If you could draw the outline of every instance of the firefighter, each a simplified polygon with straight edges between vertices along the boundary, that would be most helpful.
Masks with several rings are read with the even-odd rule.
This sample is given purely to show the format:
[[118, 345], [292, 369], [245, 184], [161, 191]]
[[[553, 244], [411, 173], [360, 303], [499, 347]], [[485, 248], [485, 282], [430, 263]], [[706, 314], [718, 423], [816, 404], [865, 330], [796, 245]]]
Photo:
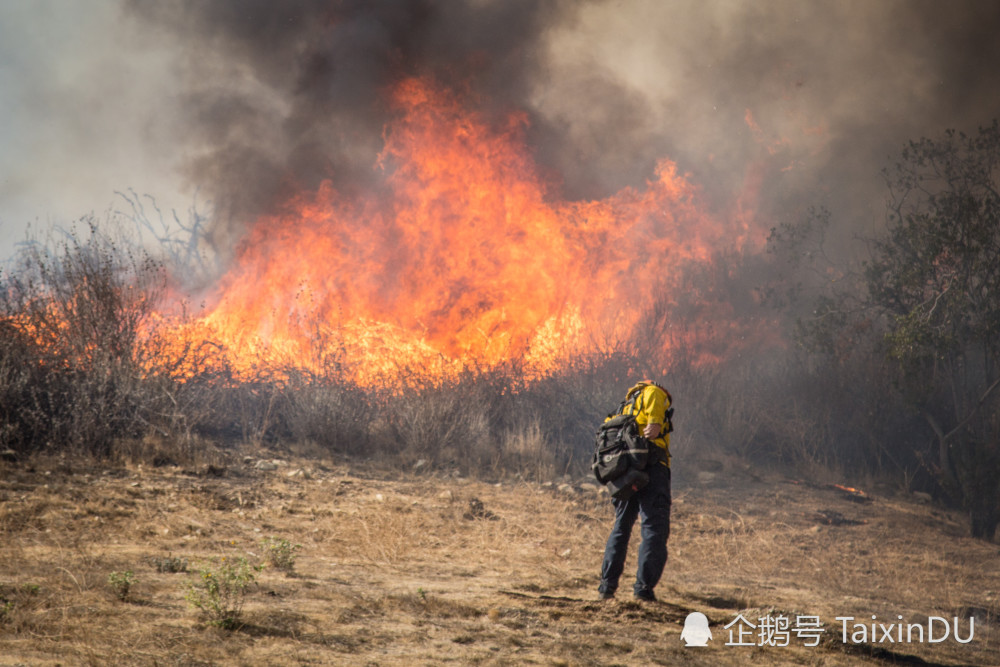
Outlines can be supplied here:
[[650, 459], [645, 470], [649, 477], [648, 484], [625, 500], [612, 499], [615, 511], [615, 522], [605, 548], [599, 590], [600, 599], [606, 600], [614, 597], [624, 568], [631, 532], [637, 518], [641, 516], [641, 543], [639, 547], [634, 596], [637, 600], [656, 601], [654, 589], [660, 579], [667, 561], [667, 544], [670, 529], [671, 481], [669, 446], [669, 434], [671, 430], [672, 400], [668, 391], [654, 382], [645, 380], [630, 388], [626, 400], [629, 405], [625, 408], [635, 415], [639, 431], [650, 443]]

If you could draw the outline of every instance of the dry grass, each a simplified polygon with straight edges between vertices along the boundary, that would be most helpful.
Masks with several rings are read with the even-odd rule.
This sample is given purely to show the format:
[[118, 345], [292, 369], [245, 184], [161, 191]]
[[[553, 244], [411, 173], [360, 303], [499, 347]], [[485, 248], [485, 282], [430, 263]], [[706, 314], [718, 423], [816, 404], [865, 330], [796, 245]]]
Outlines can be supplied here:
[[[316, 459], [294, 459], [270, 472], [234, 455], [230, 461], [188, 469], [134, 465], [108, 470], [42, 460], [0, 471], [0, 595], [6, 603], [0, 622], [0, 665], [416, 665], [804, 664], [808, 665], [893, 664], [915, 655], [931, 664], [1000, 665], [999, 638], [993, 626], [1000, 611], [996, 588], [1000, 567], [996, 545], [968, 539], [962, 518], [890, 495], [863, 505], [850, 502], [827, 489], [769, 475], [764, 480], [732, 465], [701, 480], [677, 458], [670, 562], [656, 604], [596, 601], [597, 574], [611, 515], [607, 500], [586, 489], [570, 493], [532, 482], [490, 484], [447, 476], [400, 475]], [[263, 562], [262, 539], [271, 535], [300, 544], [293, 572], [264, 569], [248, 596], [239, 630], [225, 631], [207, 626], [183, 596], [201, 561], [240, 554]], [[835, 616], [921, 619], [971, 614], [978, 620], [973, 644], [887, 645], [892, 653], [844, 650]], [[744, 648], [725, 646], [726, 625], [741, 610], [747, 616], [782, 613], [819, 615], [830, 632], [820, 647]], [[703, 611], [713, 623], [714, 641], [705, 649], [685, 648], [678, 635], [689, 611]], [[126, 602], [119, 600], [108, 585], [109, 572], [133, 570], [136, 581]], [[819, 523], [819, 510], [835, 511], [859, 525], [832, 526]], [[191, 563], [186, 573], [161, 566], [167, 560]], [[634, 548], [626, 573], [634, 571]]]

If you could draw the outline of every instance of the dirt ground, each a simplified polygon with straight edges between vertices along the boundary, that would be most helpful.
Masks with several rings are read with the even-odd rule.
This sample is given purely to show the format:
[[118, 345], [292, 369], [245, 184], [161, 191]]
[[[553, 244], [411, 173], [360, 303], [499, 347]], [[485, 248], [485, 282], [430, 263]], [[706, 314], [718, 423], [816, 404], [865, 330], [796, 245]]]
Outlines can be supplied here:
[[[379, 471], [361, 463], [258, 451], [230, 454], [210, 464], [98, 467], [54, 459], [0, 464], [0, 667], [70, 665], [854, 665], [858, 664], [999, 665], [999, 546], [969, 538], [965, 518], [891, 490], [868, 490], [865, 498], [832, 487], [724, 462], [695, 467], [676, 460], [670, 560], [655, 603], [632, 601], [626, 577], [616, 600], [600, 603], [596, 593], [601, 558], [612, 515], [609, 500], [584, 479], [493, 484], [420, 469], [404, 473]], [[298, 547], [291, 572], [265, 566], [248, 590], [238, 628], [214, 628], [184, 597], [202, 569], [244, 555], [252, 564], [266, 560], [265, 538], [286, 539]], [[688, 613], [705, 613], [713, 636], [706, 647], [687, 646], [680, 636]], [[123, 600], [114, 593], [108, 576], [131, 570], [134, 582]], [[637, 530], [625, 576], [634, 573]], [[811, 622], [823, 628], [816, 639], [804, 631]], [[917, 642], [917, 624], [934, 633]], [[929, 642], [943, 633], [945, 621], [951, 629], [946, 641]]]

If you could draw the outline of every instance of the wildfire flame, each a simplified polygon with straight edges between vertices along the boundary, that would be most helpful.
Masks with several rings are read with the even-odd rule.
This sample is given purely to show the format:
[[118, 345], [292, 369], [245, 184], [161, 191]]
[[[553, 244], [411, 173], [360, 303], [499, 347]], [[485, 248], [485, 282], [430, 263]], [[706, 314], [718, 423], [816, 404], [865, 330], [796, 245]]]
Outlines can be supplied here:
[[838, 484], [832, 484], [832, 487], [840, 490], [851, 495], [862, 496], [868, 495], [863, 491], [859, 489]]
[[395, 115], [384, 131], [384, 147], [376, 163], [382, 183], [367, 194], [347, 196], [327, 180], [316, 192], [303, 192], [288, 202], [281, 213], [258, 218], [238, 247], [233, 264], [205, 300], [205, 308], [192, 320], [172, 325], [175, 344], [188, 346], [210, 339], [239, 374], [285, 365], [317, 370], [332, 362], [360, 383], [382, 382], [403, 370], [432, 377], [446, 376], [468, 366], [491, 367], [511, 359], [520, 359], [530, 375], [547, 373], [572, 356], [586, 351], [600, 331], [634, 327], [646, 306], [659, 296], [681, 288], [685, 267], [708, 262], [717, 248], [739, 249], [761, 239], [743, 216], [724, 221], [707, 214], [698, 189], [668, 160], [661, 161], [643, 189], [627, 188], [607, 198], [593, 201], [562, 201], [534, 163], [526, 141], [527, 117], [515, 111], [497, 120], [467, 107], [461, 96], [422, 78], [400, 81], [389, 96]]

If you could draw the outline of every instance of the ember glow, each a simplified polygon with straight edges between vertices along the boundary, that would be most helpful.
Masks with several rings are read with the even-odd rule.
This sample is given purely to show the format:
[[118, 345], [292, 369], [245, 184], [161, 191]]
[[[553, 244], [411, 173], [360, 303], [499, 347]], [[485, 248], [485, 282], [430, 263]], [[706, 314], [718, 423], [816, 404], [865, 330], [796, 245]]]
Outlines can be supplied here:
[[461, 96], [426, 79], [410, 78], [395, 85], [388, 97], [395, 113], [384, 130], [384, 147], [374, 167], [380, 177], [379, 186], [363, 194], [344, 194], [332, 180], [287, 202], [281, 213], [258, 218], [241, 241], [232, 266], [206, 298], [204, 310], [171, 333], [179, 345], [212, 340], [240, 375], [285, 365], [319, 371], [332, 363], [360, 383], [385, 382], [403, 371], [431, 378], [452, 375], [464, 367], [488, 368], [518, 359], [532, 376], [548, 373], [575, 355], [587, 352], [597, 340], [632, 329], [653, 300], [684, 288], [685, 270], [711, 260], [715, 251], [743, 249], [762, 240], [744, 215], [721, 221], [708, 214], [697, 189], [669, 160], [662, 160], [644, 188], [626, 188], [608, 198], [592, 201], [561, 201], [556, 186], [540, 174], [526, 141], [527, 118], [514, 111], [499, 119], [470, 109]]

